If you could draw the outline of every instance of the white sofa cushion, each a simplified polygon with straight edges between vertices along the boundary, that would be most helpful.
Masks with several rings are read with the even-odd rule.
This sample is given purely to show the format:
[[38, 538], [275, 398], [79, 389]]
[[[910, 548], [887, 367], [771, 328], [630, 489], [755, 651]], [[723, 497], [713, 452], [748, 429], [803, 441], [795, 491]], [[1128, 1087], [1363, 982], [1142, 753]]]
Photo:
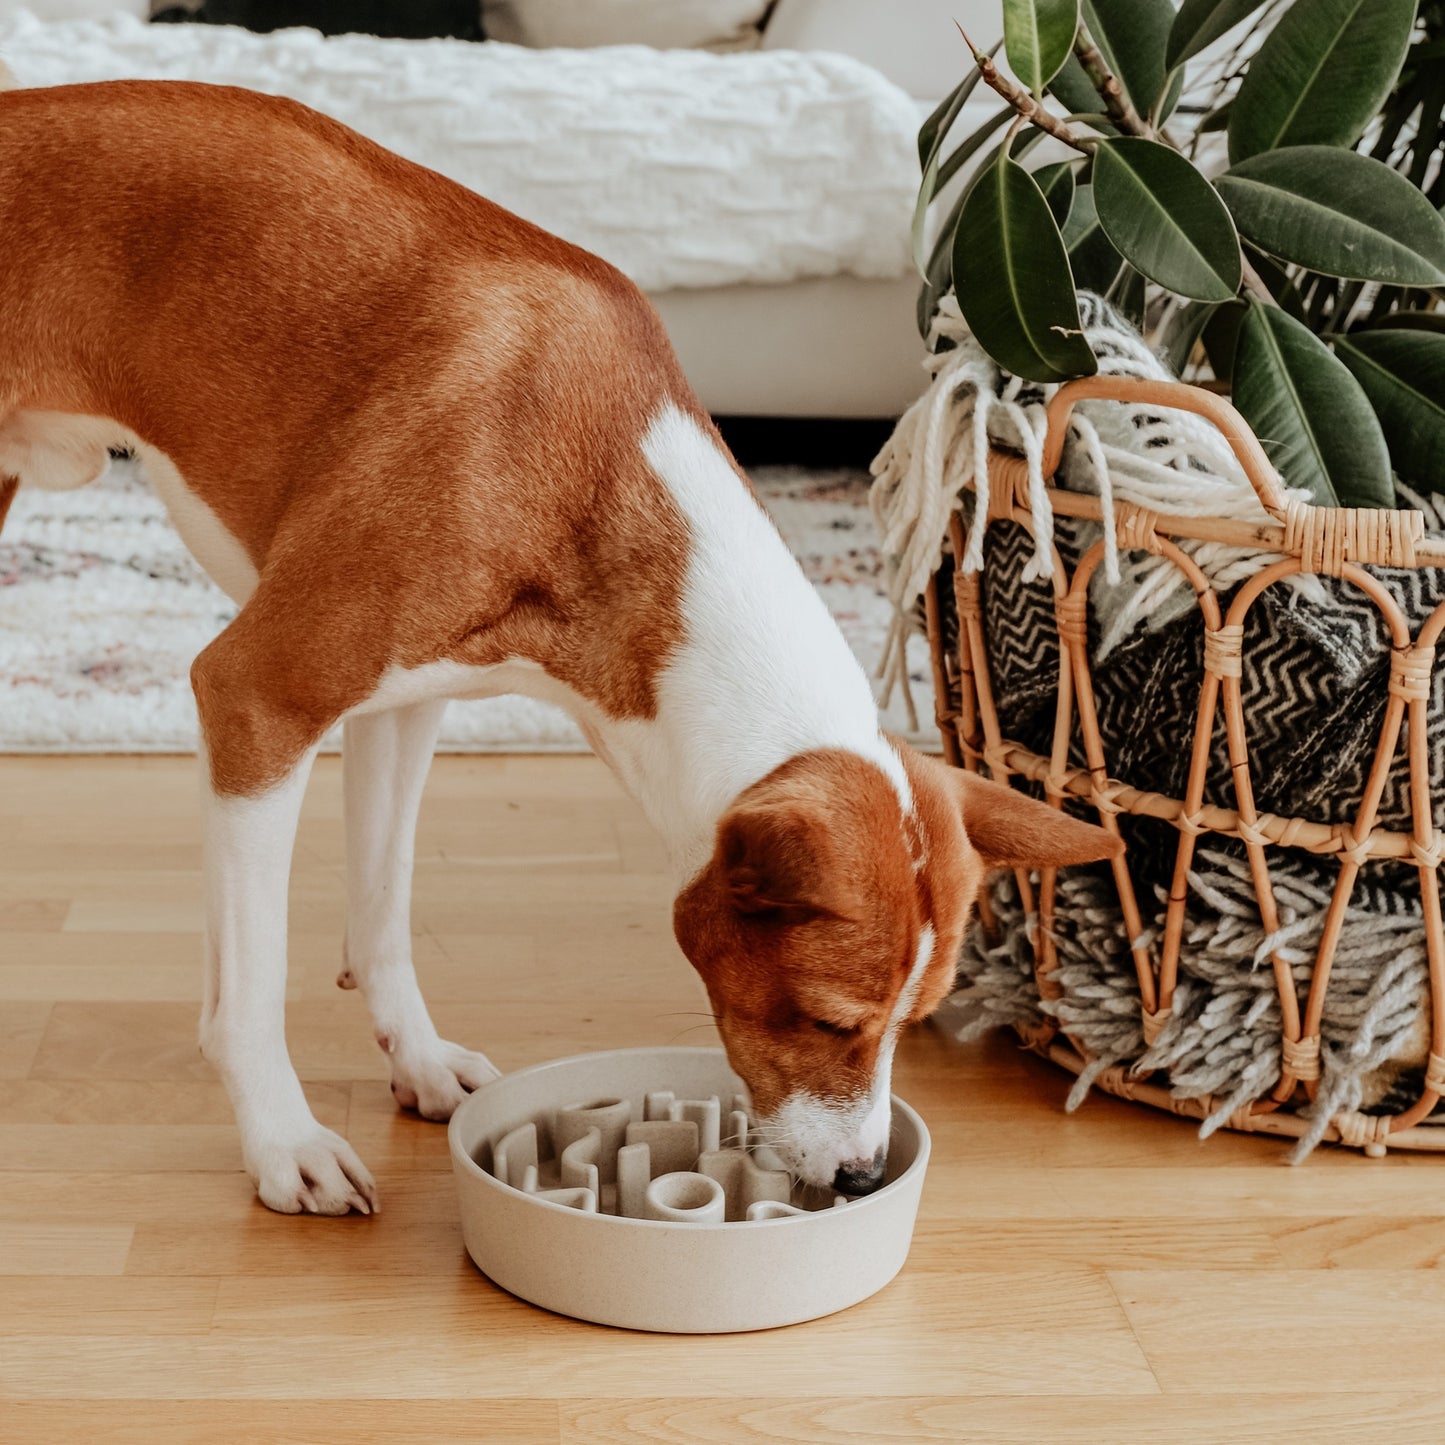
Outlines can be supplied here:
[[690, 48], [747, 48], [759, 42], [758, 24], [768, 8], [767, 0], [481, 0], [485, 32], [490, 39], [537, 48], [602, 46], [637, 43], [661, 49]]
[[934, 101], [948, 93], [965, 74], [972, 62], [957, 27], [960, 23], [975, 43], [987, 47], [1002, 35], [1002, 0], [868, 0], [780, 0], [764, 34], [764, 48], [836, 52], [851, 55], [875, 67], [915, 98]]

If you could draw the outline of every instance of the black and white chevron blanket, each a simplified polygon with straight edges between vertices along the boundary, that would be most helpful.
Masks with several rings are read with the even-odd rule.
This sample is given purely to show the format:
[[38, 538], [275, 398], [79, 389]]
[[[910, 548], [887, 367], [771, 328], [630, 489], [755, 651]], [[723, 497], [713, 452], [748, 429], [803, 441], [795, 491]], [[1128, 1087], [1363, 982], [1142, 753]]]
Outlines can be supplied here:
[[[1346, 581], [1322, 577], [1323, 602], [1278, 587], [1267, 589], [1250, 610], [1245, 623], [1241, 685], [1255, 802], [1261, 810], [1331, 823], [1348, 822], [1356, 816], [1376, 750], [1387, 699], [1391, 635], [1375, 604]], [[1139, 625], [1108, 653], [1100, 656], [1098, 620], [1091, 622], [1092, 682], [1111, 776], [1136, 787], [1178, 798], [1185, 788], [1203, 673], [1203, 622], [1193, 608], [1159, 627]], [[1004, 734], [1042, 754], [1052, 746], [1059, 649], [1051, 585], [1023, 577], [1033, 546], [1022, 528], [996, 524], [989, 529], [981, 580], [991, 673]], [[1417, 627], [1445, 597], [1445, 569], [1370, 569]], [[1431, 783], [1439, 827], [1445, 794], [1445, 670], [1433, 675], [1429, 730]], [[1410, 828], [1408, 776], [1402, 747], [1382, 798], [1380, 823], [1390, 828]], [[1213, 741], [1205, 801], [1232, 807], [1235, 801], [1221, 713]], [[1140, 856], [1149, 880], [1163, 882], [1173, 857]], [[1062, 522], [1056, 531], [1067, 566], [1076, 554]], [[1416, 870], [1402, 868], [1399, 883], [1408, 888]], [[1226, 609], [1237, 588], [1221, 595]]]

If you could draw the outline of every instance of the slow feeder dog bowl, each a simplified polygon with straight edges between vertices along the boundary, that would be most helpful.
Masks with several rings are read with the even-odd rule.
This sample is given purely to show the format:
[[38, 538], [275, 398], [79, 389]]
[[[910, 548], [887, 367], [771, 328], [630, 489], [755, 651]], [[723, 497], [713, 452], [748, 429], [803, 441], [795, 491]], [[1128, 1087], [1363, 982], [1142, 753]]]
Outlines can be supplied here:
[[454, 1114], [448, 1132], [466, 1247], [477, 1266], [503, 1289], [545, 1308], [597, 1323], [664, 1332], [719, 1333], [781, 1326], [833, 1313], [876, 1293], [897, 1274], [907, 1256], [930, 1148], [929, 1133], [917, 1113], [894, 1096], [887, 1182], [868, 1197], [847, 1201], [823, 1191], [789, 1189], [788, 1175], [767, 1168], [746, 1149], [750, 1128], [739, 1082], [719, 1049], [657, 1048], [609, 1051], [552, 1061], [504, 1076], [473, 1093]]

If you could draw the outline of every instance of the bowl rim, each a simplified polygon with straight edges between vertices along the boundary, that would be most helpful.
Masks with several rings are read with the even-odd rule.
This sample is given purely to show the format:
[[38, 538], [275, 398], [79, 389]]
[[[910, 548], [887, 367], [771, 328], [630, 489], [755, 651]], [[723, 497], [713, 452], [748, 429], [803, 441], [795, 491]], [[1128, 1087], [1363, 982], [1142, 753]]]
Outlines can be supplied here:
[[680, 1224], [676, 1222], [634, 1218], [580, 1210], [529, 1195], [500, 1180], [477, 1163], [459, 1142], [461, 1119], [489, 1089], [520, 1076], [542, 1072], [579, 1062], [664, 1054], [714, 1057], [731, 1069], [724, 1049], [701, 1046], [643, 1046], [585, 1052], [548, 1060], [513, 1070], [473, 1091], [454, 1111], [447, 1130], [449, 1152], [455, 1169], [506, 1197], [564, 1215], [596, 1222], [593, 1227], [641, 1227], [653, 1229], [684, 1229], [690, 1234], [747, 1228], [783, 1228], [800, 1226], [845, 1214], [856, 1221], [862, 1211], [896, 1197], [908, 1183], [920, 1182], [931, 1156], [932, 1137], [920, 1114], [895, 1093], [890, 1093], [891, 1107], [911, 1125], [919, 1142], [913, 1159], [901, 1174], [871, 1194], [851, 1200], [846, 1212], [822, 1209], [802, 1215], [763, 1220]]

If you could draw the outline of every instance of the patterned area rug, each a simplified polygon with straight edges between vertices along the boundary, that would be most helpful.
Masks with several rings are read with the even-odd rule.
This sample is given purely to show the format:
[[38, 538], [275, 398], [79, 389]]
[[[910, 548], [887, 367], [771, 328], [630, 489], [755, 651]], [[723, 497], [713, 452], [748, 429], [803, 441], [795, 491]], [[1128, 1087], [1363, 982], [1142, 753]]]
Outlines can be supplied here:
[[[135, 466], [119, 462], [104, 481], [66, 494], [22, 490], [0, 540], [0, 752], [189, 751], [196, 745], [196, 718], [187, 674], [193, 657], [229, 622], [236, 609], [194, 563]], [[867, 503], [867, 476], [863, 472], [762, 468], [752, 474], [760, 495], [870, 674], [875, 670], [891, 618], [882, 588], [882, 564]], [[510, 697], [450, 705], [439, 745], [442, 751], [573, 751], [586, 747], [569, 718], [531, 699]], [[927, 654], [918, 638], [909, 657], [919, 715], [932, 718]], [[883, 719], [894, 732], [909, 733], [901, 700], [895, 698]]]

